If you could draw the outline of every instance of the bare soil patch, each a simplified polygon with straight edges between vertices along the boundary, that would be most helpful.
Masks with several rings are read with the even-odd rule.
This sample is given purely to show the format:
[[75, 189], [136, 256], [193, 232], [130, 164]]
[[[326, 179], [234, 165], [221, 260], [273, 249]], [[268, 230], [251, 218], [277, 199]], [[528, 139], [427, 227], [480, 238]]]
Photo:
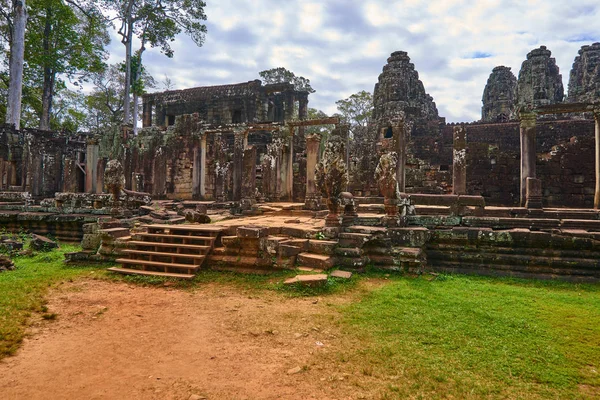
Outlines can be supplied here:
[[[343, 362], [336, 363], [336, 355], [353, 340], [344, 338], [337, 323], [339, 315], [331, 303], [348, 301], [348, 295], [323, 298], [289, 298], [278, 293], [266, 291], [248, 291], [218, 283], [206, 285], [191, 291], [139, 286], [96, 280], [86, 280], [62, 285], [52, 292], [47, 311], [59, 315], [55, 321], [40, 320], [33, 324], [30, 334], [17, 354], [0, 362], [0, 392], [2, 399], [189, 399], [192, 394], [211, 399], [339, 399], [371, 397], [360, 388], [359, 379], [352, 379], [353, 371], [345, 371]], [[287, 372], [298, 366], [302, 371], [292, 374]]]

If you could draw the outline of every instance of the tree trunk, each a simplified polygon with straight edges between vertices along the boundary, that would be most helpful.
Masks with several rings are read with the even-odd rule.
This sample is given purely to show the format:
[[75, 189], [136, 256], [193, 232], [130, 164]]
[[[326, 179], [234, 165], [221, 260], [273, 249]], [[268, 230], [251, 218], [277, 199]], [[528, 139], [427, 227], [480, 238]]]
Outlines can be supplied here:
[[124, 105], [123, 112], [124, 112], [123, 123], [125, 124], [129, 123], [130, 117], [130, 105], [131, 67], [132, 45], [132, 29], [133, 25], [130, 19], [127, 23], [127, 28], [126, 37], [124, 40], [124, 44], [126, 48], [125, 75], [124, 101]]
[[133, 131], [134, 135], [137, 135], [137, 131], [138, 129], [137, 125], [138, 115], [138, 95], [134, 90], [133, 95], [133, 110], [132, 117]]
[[[44, 69], [44, 75], [42, 99], [42, 112], [39, 125], [39, 130], [50, 130], [50, 123], [54, 83], [54, 74], [52, 68], [45, 64]], [[52, 26], [51, 22], [52, 14], [51, 6], [46, 9], [46, 17], [44, 30], [43, 49], [46, 57], [48, 57], [50, 52], [50, 38], [52, 31]], [[45, 62], [47, 65], [48, 61]]]
[[[137, 124], [138, 120], [139, 95], [137, 90], [139, 85], [136, 85], [136, 90], [133, 95], [134, 106], [133, 115], [133, 129], [134, 135], [137, 135], [138, 128]], [[142, 80], [142, 55], [145, 50], [144, 43], [144, 39], [142, 39], [142, 43], [141, 47], [139, 51], [137, 66], [136, 75], [135, 74], [136, 81]]]
[[27, 17], [25, 0], [17, 0], [14, 4], [14, 15], [12, 41], [10, 47], [10, 64], [9, 68], [10, 78], [8, 94], [6, 121], [9, 124], [14, 124], [16, 130], [20, 128], [22, 93], [24, 58], [24, 46], [25, 32]]

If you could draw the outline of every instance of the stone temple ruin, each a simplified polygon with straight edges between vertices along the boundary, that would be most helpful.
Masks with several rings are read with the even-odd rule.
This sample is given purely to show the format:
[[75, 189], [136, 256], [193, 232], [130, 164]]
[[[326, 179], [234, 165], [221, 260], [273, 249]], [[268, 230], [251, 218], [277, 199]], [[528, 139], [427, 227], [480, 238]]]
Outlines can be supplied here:
[[[143, 97], [143, 126], [136, 135], [127, 125], [118, 133], [71, 135], [3, 126], [0, 132], [0, 220], [7, 231], [25, 230], [67, 241], [81, 241], [83, 251], [68, 255], [69, 261], [116, 261], [115, 272], [190, 278], [201, 268], [262, 272], [285, 268], [325, 270], [334, 266], [355, 271], [370, 266], [391, 270], [459, 272], [586, 281], [600, 278], [600, 44], [582, 47], [573, 64], [566, 99], [560, 72], [549, 50], [543, 46], [528, 53], [517, 78], [507, 66], [494, 67], [484, 89], [481, 121], [446, 124], [405, 51], [392, 52], [375, 86], [372, 125], [350, 139], [348, 127], [337, 118], [307, 120], [308, 94], [287, 83], [264, 85], [259, 81], [148, 94]], [[314, 125], [335, 126], [328, 136], [313, 132]]]

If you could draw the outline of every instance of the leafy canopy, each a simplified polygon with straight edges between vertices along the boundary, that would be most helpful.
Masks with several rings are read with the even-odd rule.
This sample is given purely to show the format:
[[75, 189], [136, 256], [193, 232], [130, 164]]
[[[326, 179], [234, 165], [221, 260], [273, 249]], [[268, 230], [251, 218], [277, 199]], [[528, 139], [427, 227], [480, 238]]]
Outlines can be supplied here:
[[291, 83], [294, 85], [295, 90], [300, 91], [306, 91], [309, 93], [313, 93], [316, 91], [311, 87], [310, 80], [301, 76], [297, 76], [292, 72], [283, 67], [279, 67], [259, 72], [259, 76], [261, 77], [264, 84]]

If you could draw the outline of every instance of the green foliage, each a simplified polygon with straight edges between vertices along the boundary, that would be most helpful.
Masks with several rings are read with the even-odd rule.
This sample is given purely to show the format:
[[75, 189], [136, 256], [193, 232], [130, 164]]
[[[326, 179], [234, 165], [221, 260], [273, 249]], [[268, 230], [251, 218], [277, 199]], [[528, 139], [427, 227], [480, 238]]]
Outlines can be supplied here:
[[366, 91], [360, 91], [345, 99], [336, 101], [336, 104], [340, 114], [341, 119], [346, 123], [350, 124], [350, 131], [352, 136], [365, 133], [372, 117], [373, 107], [373, 98], [371, 93]]
[[203, 46], [206, 30], [206, 26], [202, 23], [207, 19], [204, 10], [206, 3], [200, 0], [102, 0], [101, 2], [105, 8], [117, 14], [117, 17], [121, 24], [119, 35], [126, 35], [129, 28], [143, 43], [160, 48], [161, 52], [169, 57], [173, 56], [174, 52], [171, 45], [176, 35], [182, 32], [189, 36], [196, 45]]
[[295, 90], [300, 91], [306, 91], [310, 93], [314, 93], [315, 91], [310, 84], [310, 80], [301, 76], [297, 76], [292, 72], [283, 67], [279, 67], [259, 72], [259, 76], [261, 77], [264, 84], [291, 83], [294, 85]]

